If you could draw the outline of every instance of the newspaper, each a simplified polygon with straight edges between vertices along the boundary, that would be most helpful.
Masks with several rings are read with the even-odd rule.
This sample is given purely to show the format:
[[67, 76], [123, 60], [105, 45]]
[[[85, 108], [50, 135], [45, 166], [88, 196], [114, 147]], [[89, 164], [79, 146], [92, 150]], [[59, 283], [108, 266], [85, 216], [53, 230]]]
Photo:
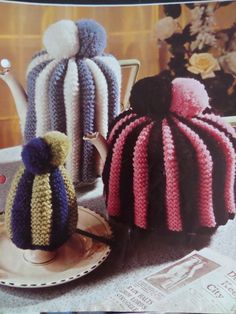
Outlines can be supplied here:
[[204, 249], [199, 251], [194, 251], [180, 260], [133, 284], [111, 296], [100, 305], [103, 310], [128, 311], [136, 312], [141, 311], [175, 312], [197, 313], [201, 312], [208, 313], [236, 313], [236, 262], [209, 249]]

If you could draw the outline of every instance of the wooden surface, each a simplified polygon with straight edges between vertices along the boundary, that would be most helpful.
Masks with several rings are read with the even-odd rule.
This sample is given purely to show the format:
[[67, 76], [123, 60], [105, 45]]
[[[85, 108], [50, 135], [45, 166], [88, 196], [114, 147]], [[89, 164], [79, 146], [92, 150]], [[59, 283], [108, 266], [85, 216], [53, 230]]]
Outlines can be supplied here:
[[[32, 5], [5, 3], [0, 3], [0, 58], [6, 57], [10, 59], [15, 73], [21, 83], [25, 86], [25, 74], [26, 68], [33, 54], [42, 48], [42, 35], [45, 29], [52, 23], [60, 19], [69, 19], [76, 20], [84, 18], [90, 18], [94, 19], [103, 25], [106, 29], [108, 36], [108, 45], [106, 51], [112, 53], [119, 59], [135, 58], [141, 61], [141, 66], [138, 78], [154, 75], [164, 68], [168, 57], [164, 47], [159, 51], [156, 44], [155, 33], [155, 26], [157, 22], [163, 15], [163, 6], [153, 5], [147, 6], [98, 7], [54, 6]], [[3, 82], [0, 82], [0, 148], [13, 146], [21, 143], [21, 139], [18, 119], [13, 100], [8, 89]], [[235, 17], [236, 3], [233, 3], [221, 9], [217, 18], [221, 26], [230, 26]], [[188, 20], [189, 11], [184, 5], [184, 11], [181, 16], [179, 23], [184, 26]], [[125, 87], [127, 80], [127, 76], [125, 73], [122, 89], [122, 94], [124, 94]]]

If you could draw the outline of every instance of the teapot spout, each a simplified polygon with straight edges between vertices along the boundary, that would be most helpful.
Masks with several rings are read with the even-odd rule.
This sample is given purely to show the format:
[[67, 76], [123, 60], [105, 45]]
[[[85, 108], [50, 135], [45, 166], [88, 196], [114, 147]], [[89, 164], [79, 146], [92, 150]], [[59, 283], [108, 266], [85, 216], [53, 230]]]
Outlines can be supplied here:
[[99, 153], [101, 158], [103, 162], [104, 163], [105, 163], [108, 151], [108, 147], [106, 139], [98, 132], [93, 133], [87, 134], [83, 137], [83, 139], [88, 141], [92, 143], [96, 148]]
[[15, 102], [16, 108], [20, 121], [21, 128], [22, 132], [23, 132], [25, 125], [26, 116], [27, 108], [27, 96], [25, 91], [22, 86], [19, 82], [11, 72], [10, 70], [11, 66], [10, 62], [6, 59], [2, 59], [1, 62], [2, 69], [0, 72], [0, 77], [8, 86]]

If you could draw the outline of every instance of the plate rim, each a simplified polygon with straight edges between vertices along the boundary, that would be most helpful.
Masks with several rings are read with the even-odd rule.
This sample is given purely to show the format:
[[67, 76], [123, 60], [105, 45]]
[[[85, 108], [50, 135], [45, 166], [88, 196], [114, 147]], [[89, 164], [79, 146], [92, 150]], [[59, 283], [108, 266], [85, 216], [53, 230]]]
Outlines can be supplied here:
[[[104, 244], [104, 251], [102, 255], [96, 262], [91, 265], [87, 267], [83, 267], [84, 269], [83, 271], [76, 274], [76, 273], [72, 276], [55, 281], [50, 280], [52, 281], [36, 284], [38, 283], [23, 283], [15, 282], [11, 280], [2, 280], [0, 275], [0, 285], [9, 287], [20, 288], [46, 288], [56, 286], [70, 282], [82, 277], [83, 277], [90, 273], [101, 265], [108, 257], [111, 251], [111, 246], [107, 244]], [[112, 237], [113, 237], [113, 231], [110, 224], [109, 223], [101, 214], [86, 207], [82, 206], [78, 206], [78, 214], [80, 210], [81, 210], [89, 214], [94, 216], [100, 221], [101, 221], [107, 230], [108, 234]]]

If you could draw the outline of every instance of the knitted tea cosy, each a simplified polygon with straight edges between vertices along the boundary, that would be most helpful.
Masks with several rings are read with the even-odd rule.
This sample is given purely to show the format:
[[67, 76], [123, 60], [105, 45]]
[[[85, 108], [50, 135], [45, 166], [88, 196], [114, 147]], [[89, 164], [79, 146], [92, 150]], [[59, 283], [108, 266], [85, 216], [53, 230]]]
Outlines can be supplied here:
[[157, 229], [164, 226], [167, 230], [190, 233], [199, 231], [202, 227], [213, 228], [224, 224], [235, 215], [235, 163], [236, 135], [234, 129], [223, 121], [219, 116], [212, 114], [208, 102], [208, 96], [203, 85], [196, 80], [187, 78], [177, 78], [171, 82], [156, 76], [143, 79], [137, 82], [132, 89], [130, 100], [132, 109], [122, 113], [114, 121], [108, 134], [108, 153], [103, 173], [104, 186], [109, 216], [116, 217], [130, 225], [135, 225], [144, 229]]
[[44, 33], [43, 42], [46, 49], [36, 54], [29, 65], [27, 71], [28, 106], [24, 136], [26, 142], [35, 137], [44, 135], [48, 130], [56, 130], [67, 134], [72, 142], [72, 149], [67, 160], [67, 168], [74, 182], [88, 182], [94, 179], [99, 171], [99, 160], [92, 145], [82, 141], [82, 135], [97, 130], [106, 137], [110, 121], [119, 114], [120, 101], [121, 72], [119, 63], [112, 55], [103, 53], [106, 46], [106, 31], [102, 26], [93, 20], [85, 20], [74, 21], [68, 20], [61, 20], [51, 25]]
[[69, 142], [67, 136], [57, 131], [53, 131], [45, 134], [45, 136], [32, 139], [29, 143], [24, 146], [22, 153], [22, 158], [24, 165], [20, 167], [13, 180], [6, 204], [5, 216], [6, 220], [6, 227], [8, 235], [15, 245], [22, 249], [29, 249], [54, 250], [63, 244], [74, 232], [76, 228], [78, 216], [77, 211], [77, 201], [73, 185], [63, 165], [69, 150]]

